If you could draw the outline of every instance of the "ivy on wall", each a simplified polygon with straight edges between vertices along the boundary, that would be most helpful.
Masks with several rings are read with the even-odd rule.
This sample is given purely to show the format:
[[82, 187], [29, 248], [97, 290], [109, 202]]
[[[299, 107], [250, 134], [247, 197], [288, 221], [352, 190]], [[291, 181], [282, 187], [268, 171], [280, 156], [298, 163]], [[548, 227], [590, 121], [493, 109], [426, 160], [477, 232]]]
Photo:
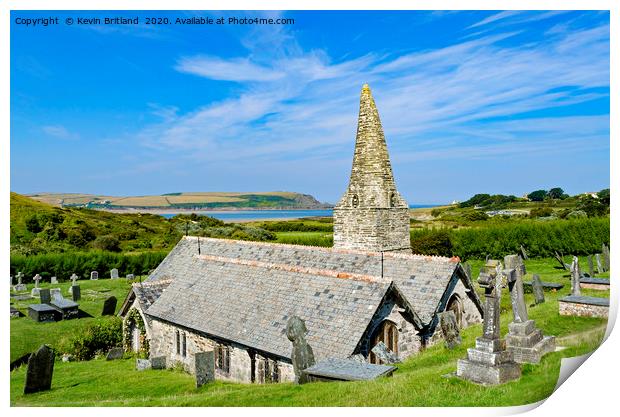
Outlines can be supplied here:
[[132, 325], [138, 328], [140, 332], [140, 350], [137, 355], [144, 357], [148, 357], [150, 348], [149, 341], [146, 335], [146, 329], [144, 321], [139, 311], [135, 308], [131, 308], [127, 314], [123, 323], [123, 346], [126, 352], [132, 351], [132, 333], [131, 335]]

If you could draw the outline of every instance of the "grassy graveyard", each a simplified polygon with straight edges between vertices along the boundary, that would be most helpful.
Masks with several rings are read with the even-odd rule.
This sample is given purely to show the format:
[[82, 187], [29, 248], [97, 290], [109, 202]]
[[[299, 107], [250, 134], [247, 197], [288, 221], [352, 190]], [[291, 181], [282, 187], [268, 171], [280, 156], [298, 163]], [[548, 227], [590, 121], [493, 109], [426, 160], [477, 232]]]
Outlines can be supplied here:
[[[290, 383], [259, 385], [217, 382], [195, 389], [192, 376], [177, 369], [136, 371], [134, 358], [112, 361], [101, 359], [77, 362], [56, 361], [51, 391], [23, 396], [23, 389], [26, 367], [22, 366], [10, 373], [11, 406], [488, 406], [517, 405], [539, 401], [550, 395], [558, 377], [561, 358], [581, 355], [596, 349], [604, 335], [606, 319], [558, 316], [558, 299], [571, 291], [569, 273], [561, 269], [554, 258], [526, 260], [527, 280], [531, 280], [532, 273], [538, 273], [544, 282], [555, 282], [565, 284], [559, 292], [545, 291], [545, 304], [529, 308], [530, 317], [545, 334], [558, 336], [557, 345], [567, 348], [545, 356], [540, 365], [524, 365], [522, 379], [495, 387], [483, 387], [445, 375], [455, 372], [457, 359], [466, 357], [466, 348], [473, 346], [475, 338], [481, 335], [481, 324], [462, 331], [463, 344], [450, 352], [441, 345], [434, 346], [400, 364], [393, 377], [367, 382], [316, 383], [299, 386]], [[16, 358], [46, 342], [54, 347], [62, 346], [63, 340], [98, 319], [104, 299], [110, 295], [116, 295], [119, 309], [130, 284], [123, 280], [101, 279], [97, 281], [80, 281], [82, 288], [81, 309], [96, 317], [40, 325], [25, 317], [11, 320], [11, 359]], [[502, 300], [502, 336], [506, 333], [512, 314], [508, 295], [504, 292]], [[484, 260], [472, 261], [472, 276], [476, 278]], [[582, 290], [585, 295], [608, 297], [608, 291]], [[56, 285], [67, 295], [68, 283]], [[527, 305], [533, 304], [533, 295], [526, 293]], [[22, 311], [28, 302], [13, 304]], [[587, 268], [586, 257], [580, 259], [580, 266]], [[609, 272], [596, 276], [609, 277]]]

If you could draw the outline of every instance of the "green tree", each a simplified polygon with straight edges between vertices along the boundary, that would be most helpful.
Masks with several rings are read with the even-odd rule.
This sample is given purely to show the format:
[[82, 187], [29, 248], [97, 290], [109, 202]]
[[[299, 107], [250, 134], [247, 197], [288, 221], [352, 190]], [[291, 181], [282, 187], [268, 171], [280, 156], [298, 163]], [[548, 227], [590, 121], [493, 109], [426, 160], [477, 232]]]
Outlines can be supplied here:
[[544, 201], [544, 200], [548, 195], [547, 191], [545, 190], [536, 190], [527, 195], [528, 199], [531, 201]]
[[605, 205], [608, 206], [610, 205], [610, 189], [604, 189], [600, 191], [597, 194], [598, 197], [600, 202]]
[[564, 195], [564, 190], [561, 188], [557, 187], [549, 190], [548, 193], [549, 198], [556, 199], [562, 199], [565, 194]]

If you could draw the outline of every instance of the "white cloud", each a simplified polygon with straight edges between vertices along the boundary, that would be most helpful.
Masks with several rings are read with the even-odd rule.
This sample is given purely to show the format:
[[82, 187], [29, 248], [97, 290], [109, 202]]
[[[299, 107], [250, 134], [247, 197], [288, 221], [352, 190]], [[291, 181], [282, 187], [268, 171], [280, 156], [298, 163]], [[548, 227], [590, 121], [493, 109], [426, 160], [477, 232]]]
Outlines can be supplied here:
[[235, 58], [227, 60], [218, 57], [208, 56], [182, 57], [174, 68], [178, 71], [188, 73], [216, 80], [241, 81], [274, 81], [282, 78], [284, 74], [253, 63], [248, 58]]
[[79, 137], [78, 133], [73, 133], [68, 130], [62, 125], [49, 125], [41, 127], [41, 129], [46, 135], [61, 139], [78, 139]]

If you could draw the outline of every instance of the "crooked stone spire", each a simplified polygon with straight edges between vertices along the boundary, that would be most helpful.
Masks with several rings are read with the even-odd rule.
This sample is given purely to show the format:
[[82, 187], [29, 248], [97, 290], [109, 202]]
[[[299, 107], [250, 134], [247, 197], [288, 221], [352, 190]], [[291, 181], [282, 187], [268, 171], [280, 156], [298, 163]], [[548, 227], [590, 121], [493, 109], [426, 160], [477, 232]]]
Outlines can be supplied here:
[[409, 229], [409, 213], [407, 204], [397, 191], [393, 175], [387, 147], [378, 111], [368, 85], [364, 84], [361, 95], [355, 148], [349, 186], [334, 210], [334, 247], [341, 248], [380, 251], [409, 250], [410, 246]]

